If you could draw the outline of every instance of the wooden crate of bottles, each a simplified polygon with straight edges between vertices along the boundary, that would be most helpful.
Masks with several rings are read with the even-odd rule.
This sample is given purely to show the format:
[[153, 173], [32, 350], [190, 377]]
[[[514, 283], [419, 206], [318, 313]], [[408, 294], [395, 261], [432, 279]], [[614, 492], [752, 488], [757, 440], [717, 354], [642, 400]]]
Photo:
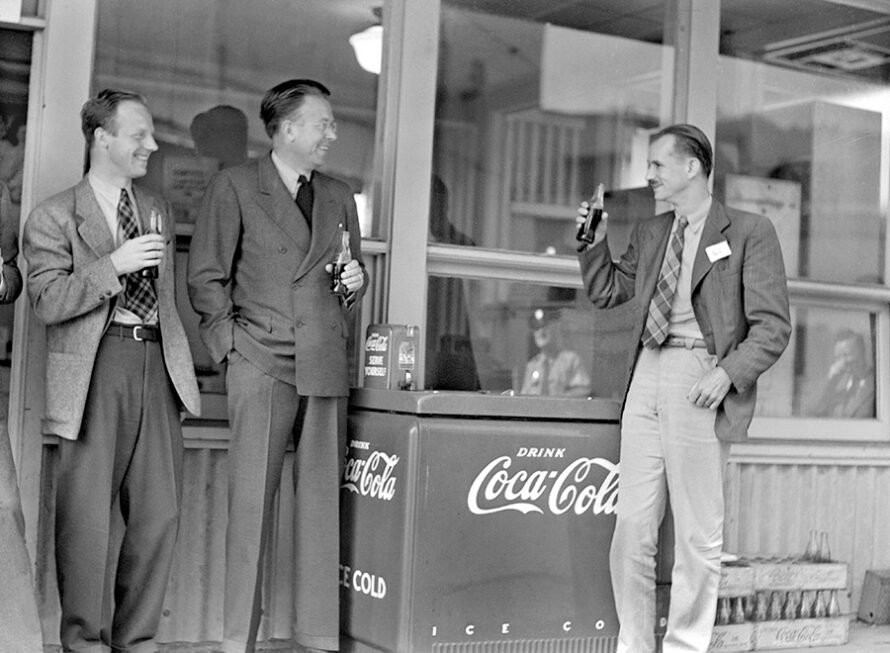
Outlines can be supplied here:
[[848, 567], [846, 563], [815, 559], [811, 556], [782, 558], [743, 558], [722, 566], [716, 623], [709, 650], [728, 653], [742, 651], [807, 647], [847, 643], [849, 631], [849, 619], [840, 615], [837, 593], [846, 590], [848, 579]]

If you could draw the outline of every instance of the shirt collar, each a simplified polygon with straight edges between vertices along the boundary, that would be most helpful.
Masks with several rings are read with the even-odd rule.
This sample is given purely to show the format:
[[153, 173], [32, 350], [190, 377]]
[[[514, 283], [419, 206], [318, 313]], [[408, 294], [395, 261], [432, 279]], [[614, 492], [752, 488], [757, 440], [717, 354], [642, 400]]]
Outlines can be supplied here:
[[308, 174], [300, 172], [296, 170], [283, 161], [283, 159], [273, 150], [271, 155], [272, 161], [276, 168], [281, 178], [291, 195], [294, 196], [298, 189], [298, 181], [300, 176], [305, 176], [311, 180], [312, 175], [312, 171], [309, 171]]
[[[113, 206], [117, 206], [120, 199], [120, 195], [121, 187], [116, 184], [110, 182], [97, 175], [92, 172], [88, 172], [88, 179], [91, 187], [96, 194], [101, 196], [111, 203]], [[132, 200], [133, 199], [132, 184], [127, 184], [124, 188], [126, 189]]]
[[[710, 211], [712, 203], [712, 196], [709, 194], [705, 200], [698, 208], [691, 212], [686, 216], [688, 222], [687, 229], [697, 232], [701, 229]], [[679, 217], [679, 214], [675, 212], [675, 217]]]

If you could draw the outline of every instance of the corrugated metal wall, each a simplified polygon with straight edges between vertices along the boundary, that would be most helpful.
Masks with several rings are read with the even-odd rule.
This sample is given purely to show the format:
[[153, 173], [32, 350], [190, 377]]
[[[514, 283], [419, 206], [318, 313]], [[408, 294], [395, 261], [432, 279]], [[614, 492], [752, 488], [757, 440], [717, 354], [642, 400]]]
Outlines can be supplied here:
[[808, 461], [796, 463], [741, 462], [731, 463], [728, 472], [726, 547], [728, 551], [763, 556], [800, 554], [804, 553], [811, 529], [827, 533], [833, 560], [850, 563], [849, 591], [840, 603], [843, 613], [857, 612], [865, 573], [869, 569], [890, 567], [890, 467], [885, 464], [842, 464], [827, 462], [813, 463]]

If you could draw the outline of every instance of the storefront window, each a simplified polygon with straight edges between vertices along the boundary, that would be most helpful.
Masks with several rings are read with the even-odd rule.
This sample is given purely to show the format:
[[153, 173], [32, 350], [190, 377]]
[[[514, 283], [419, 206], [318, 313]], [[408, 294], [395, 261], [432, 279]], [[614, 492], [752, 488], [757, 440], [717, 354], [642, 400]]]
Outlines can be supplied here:
[[769, 215], [780, 234], [789, 277], [853, 284], [885, 284], [886, 225], [890, 171], [890, 56], [885, 46], [890, 34], [886, 15], [820, 0], [807, 0], [808, 8], [790, 6], [777, 18], [784, 22], [781, 34], [770, 25], [735, 33], [727, 23], [740, 20], [739, 15], [724, 8], [724, 53], [719, 62], [715, 186], [729, 205]]
[[[324, 171], [347, 182], [355, 193], [364, 238], [379, 235], [379, 222], [372, 211], [374, 145], [377, 116], [378, 75], [361, 67], [349, 37], [380, 21], [365, 0], [287, 3], [274, 0], [196, 0], [185, 3], [174, 0], [163, 0], [147, 3], [136, 0], [99, 0], [94, 88], [117, 87], [145, 94], [154, 119], [159, 150], [150, 158], [149, 172], [141, 182], [159, 191], [174, 204], [180, 243], [177, 274], [185, 273], [189, 236], [206, 185], [217, 170], [268, 154], [270, 143], [258, 114], [263, 93], [277, 83], [294, 78], [315, 78], [331, 89], [331, 102], [337, 122], [337, 139], [327, 155]], [[224, 369], [212, 362], [197, 334], [197, 318], [188, 303], [183, 279], [179, 279], [178, 301], [191, 344], [202, 392], [212, 395], [224, 392]], [[224, 418], [225, 413], [212, 408], [222, 403], [207, 395], [204, 414]]]
[[757, 414], [769, 417], [820, 417], [850, 419], [874, 418], [876, 414], [875, 343], [877, 315], [869, 312], [813, 305], [799, 304], [793, 308], [793, 335], [788, 347], [776, 365], [763, 375], [758, 383]]
[[575, 398], [612, 395], [621, 389], [613, 386], [621, 381], [594, 373], [595, 356], [593, 330], [592, 308], [581, 291], [574, 288], [501, 281], [462, 279], [450, 277], [432, 276], [429, 280], [429, 316], [427, 338], [427, 364], [426, 387], [430, 389], [477, 390], [494, 393]]
[[[667, 2], [650, 2], [632, 11], [606, 0], [547, 7], [535, 2], [491, 2], [479, 0], [446, 0], [442, 2], [430, 220], [430, 242], [548, 254], [574, 254], [574, 208], [602, 182], [613, 195], [614, 216], [635, 199], [634, 189], [645, 187], [646, 155], [650, 131], [669, 120], [674, 48], [662, 45]], [[654, 203], [643, 208], [654, 212]]]

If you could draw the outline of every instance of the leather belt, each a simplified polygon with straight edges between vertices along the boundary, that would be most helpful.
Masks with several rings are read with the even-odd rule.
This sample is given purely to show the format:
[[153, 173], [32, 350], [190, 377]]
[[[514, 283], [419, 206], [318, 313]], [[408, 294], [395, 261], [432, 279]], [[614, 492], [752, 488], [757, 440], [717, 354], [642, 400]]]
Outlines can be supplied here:
[[136, 341], [146, 341], [157, 342], [161, 340], [161, 333], [159, 327], [152, 325], [127, 325], [112, 323], [104, 335], [113, 337], [132, 339]]
[[706, 348], [706, 344], [704, 340], [700, 338], [696, 338], [675, 336], [668, 336], [661, 346], [664, 347], [670, 347], [691, 349], [696, 348]]

